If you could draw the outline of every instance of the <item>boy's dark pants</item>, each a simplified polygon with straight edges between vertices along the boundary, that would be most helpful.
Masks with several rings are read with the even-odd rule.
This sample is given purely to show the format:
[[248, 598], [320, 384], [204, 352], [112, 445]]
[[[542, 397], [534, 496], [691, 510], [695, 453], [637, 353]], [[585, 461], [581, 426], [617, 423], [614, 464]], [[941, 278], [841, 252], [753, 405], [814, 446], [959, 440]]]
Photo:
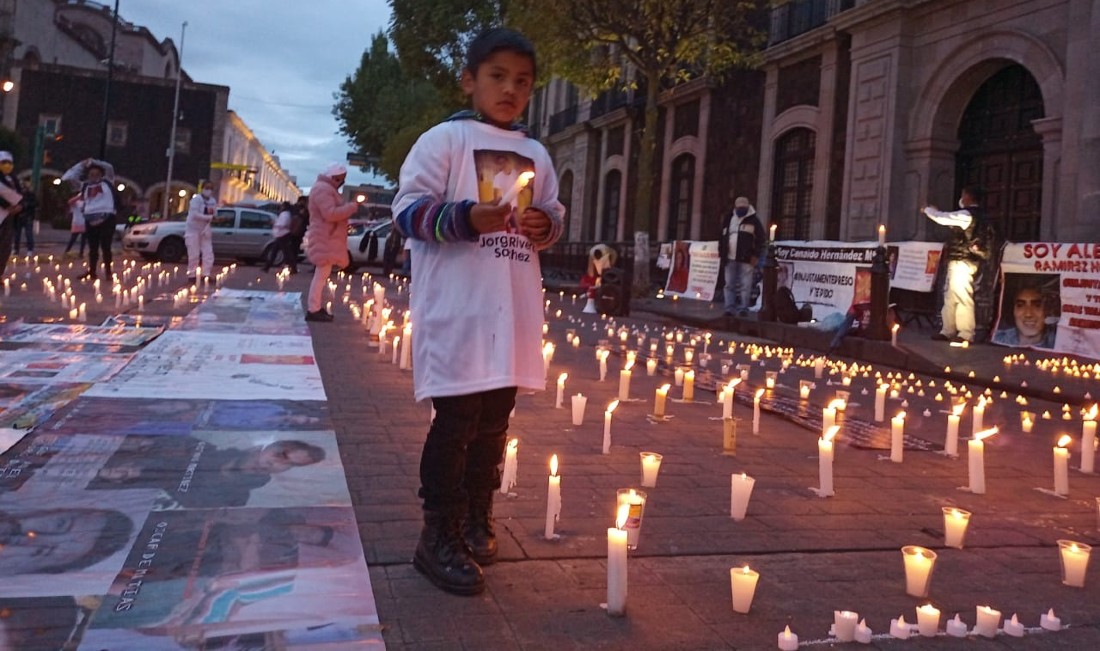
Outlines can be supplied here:
[[458, 516], [467, 512], [470, 496], [487, 495], [500, 487], [501, 472], [498, 466], [503, 456], [510, 414], [515, 405], [516, 387], [510, 387], [461, 396], [432, 398], [437, 414], [431, 425], [423, 450], [420, 468], [421, 488], [419, 494], [424, 500], [424, 510]]

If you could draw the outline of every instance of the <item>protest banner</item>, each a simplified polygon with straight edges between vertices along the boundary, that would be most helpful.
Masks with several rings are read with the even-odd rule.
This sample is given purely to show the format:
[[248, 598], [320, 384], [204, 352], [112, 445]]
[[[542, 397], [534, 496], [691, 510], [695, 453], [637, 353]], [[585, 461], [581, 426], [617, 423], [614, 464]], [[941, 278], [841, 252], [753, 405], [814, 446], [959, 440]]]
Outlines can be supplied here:
[[992, 337], [993, 343], [1017, 347], [1028, 347], [1100, 359], [1100, 243], [1008, 243], [1003, 250], [1001, 263], [1002, 285], [999, 318]]
[[713, 300], [720, 268], [720, 261], [717, 241], [708, 242], [696, 241], [673, 241], [672, 246], [672, 257], [664, 292], [665, 294], [706, 301]]

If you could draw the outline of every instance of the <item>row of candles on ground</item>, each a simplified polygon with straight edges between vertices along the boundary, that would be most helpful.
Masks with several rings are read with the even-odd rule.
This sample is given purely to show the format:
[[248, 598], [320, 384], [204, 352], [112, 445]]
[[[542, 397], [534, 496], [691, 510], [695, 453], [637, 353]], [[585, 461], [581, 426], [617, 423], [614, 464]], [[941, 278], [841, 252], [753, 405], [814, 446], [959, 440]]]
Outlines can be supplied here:
[[[941, 611], [929, 603], [916, 608], [916, 625], [906, 622], [903, 614], [891, 621], [889, 637], [904, 640], [908, 639], [915, 633], [927, 638], [939, 636]], [[944, 631], [948, 636], [962, 638], [972, 634], [990, 638], [996, 637], [1001, 621], [1001, 612], [989, 606], [976, 606], [975, 627], [970, 631], [957, 612], [953, 619], [947, 620]], [[834, 622], [829, 633], [839, 642], [856, 642], [869, 645], [874, 637], [874, 633], [867, 625], [865, 619], [860, 619], [858, 613], [850, 611], [834, 611]], [[782, 651], [795, 651], [798, 647], [798, 636], [787, 627], [777, 636], [777, 646]], [[1010, 618], [1004, 619], [1002, 630], [1004, 634], [1015, 637], [1023, 637], [1027, 630], [1015, 614]], [[1039, 616], [1041, 630], [1055, 632], [1062, 629], [1061, 621], [1051, 609]], [[740, 572], [735, 569], [731, 569], [731, 577]]]

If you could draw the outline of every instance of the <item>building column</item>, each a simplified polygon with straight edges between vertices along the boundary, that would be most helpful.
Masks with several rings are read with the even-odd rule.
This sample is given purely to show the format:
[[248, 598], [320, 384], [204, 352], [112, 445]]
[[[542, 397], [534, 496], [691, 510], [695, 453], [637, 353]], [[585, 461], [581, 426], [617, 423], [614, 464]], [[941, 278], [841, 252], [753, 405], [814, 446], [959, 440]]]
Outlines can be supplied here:
[[699, 130], [694, 154], [695, 158], [695, 171], [693, 179], [693, 191], [692, 212], [690, 228], [690, 236], [693, 241], [701, 239], [702, 222], [705, 217], [702, 213], [705, 174], [706, 168], [706, 156], [709, 133], [711, 101], [712, 95], [708, 90], [700, 97], [698, 122]]
[[[602, 241], [604, 215], [606, 186], [605, 179], [605, 170], [607, 158], [607, 127], [601, 129], [600, 149], [597, 167], [594, 171], [594, 176], [596, 183], [596, 207], [593, 234], [594, 241]], [[625, 174], [622, 184], [625, 185]]]
[[775, 222], [771, 205], [774, 168], [774, 158], [773, 125], [776, 117], [777, 91], [779, 69], [777, 65], [769, 65], [766, 69], [763, 109], [761, 125], [761, 137], [760, 160], [757, 195], [755, 204], [758, 213], [767, 216], [769, 223]]
[[[628, 222], [628, 200], [630, 196], [629, 174], [631, 163], [633, 120], [628, 111], [624, 127], [623, 160], [621, 174], [619, 210], [619, 218], [617, 236], [618, 241], [628, 241], [627, 232], [631, 233], [629, 240], [633, 238], [633, 219]], [[607, 140], [605, 133], [604, 142]]]
[[1043, 176], [1041, 189], [1042, 195], [1040, 213], [1040, 239], [1044, 241], [1069, 241], [1076, 238], [1074, 233], [1066, 232], [1068, 228], [1060, 228], [1058, 217], [1061, 207], [1058, 194], [1058, 188], [1062, 163], [1062, 143], [1063, 133], [1061, 116], [1034, 120], [1031, 123], [1036, 133], [1043, 139]]
[[673, 140], [674, 121], [675, 113], [680, 108], [670, 103], [666, 108], [664, 119], [664, 131], [663, 146], [660, 157], [655, 163], [660, 165], [660, 184], [658, 210], [657, 241], [660, 242], [669, 240], [669, 208], [668, 203], [669, 199], [671, 176], [671, 162], [669, 154]]
[[820, 89], [818, 103], [817, 121], [815, 127], [814, 187], [811, 202], [811, 210], [810, 239], [824, 239], [826, 227], [829, 178], [833, 171], [830, 164], [832, 155], [834, 117], [835, 113], [835, 91], [837, 71], [838, 40], [832, 39], [823, 44], [820, 74]]
[[907, 187], [912, 189], [913, 211], [915, 227], [908, 229], [897, 222], [893, 222], [893, 233], [888, 226], [888, 239], [894, 240], [903, 239], [927, 240], [931, 221], [918, 214], [920, 210], [927, 205], [934, 205], [942, 209], [950, 210], [954, 204], [953, 198], [955, 178], [956, 156], [959, 146], [959, 141], [929, 138], [907, 142], [904, 146], [908, 163]]

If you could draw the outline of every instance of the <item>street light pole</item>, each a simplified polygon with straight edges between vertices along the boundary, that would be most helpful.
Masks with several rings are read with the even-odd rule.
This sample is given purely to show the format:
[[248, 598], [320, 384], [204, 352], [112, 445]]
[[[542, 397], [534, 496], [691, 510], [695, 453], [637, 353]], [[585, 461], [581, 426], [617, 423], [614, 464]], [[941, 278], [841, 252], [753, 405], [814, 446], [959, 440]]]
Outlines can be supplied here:
[[108, 129], [108, 124], [110, 109], [113, 74], [119, 11], [119, 0], [115, 0], [114, 11], [112, 18], [112, 26], [110, 47], [107, 66], [107, 75], [104, 100], [101, 128], [101, 135], [99, 153], [99, 158], [106, 161], [106, 152]]
[[170, 140], [167, 152], [168, 159], [167, 168], [167, 175], [163, 205], [162, 218], [167, 219], [169, 215], [169, 205], [173, 172], [180, 93], [182, 73], [182, 60], [184, 45], [185, 33], [188, 22], [184, 21], [181, 27], [181, 33], [175, 89], [175, 95], [170, 134]]

